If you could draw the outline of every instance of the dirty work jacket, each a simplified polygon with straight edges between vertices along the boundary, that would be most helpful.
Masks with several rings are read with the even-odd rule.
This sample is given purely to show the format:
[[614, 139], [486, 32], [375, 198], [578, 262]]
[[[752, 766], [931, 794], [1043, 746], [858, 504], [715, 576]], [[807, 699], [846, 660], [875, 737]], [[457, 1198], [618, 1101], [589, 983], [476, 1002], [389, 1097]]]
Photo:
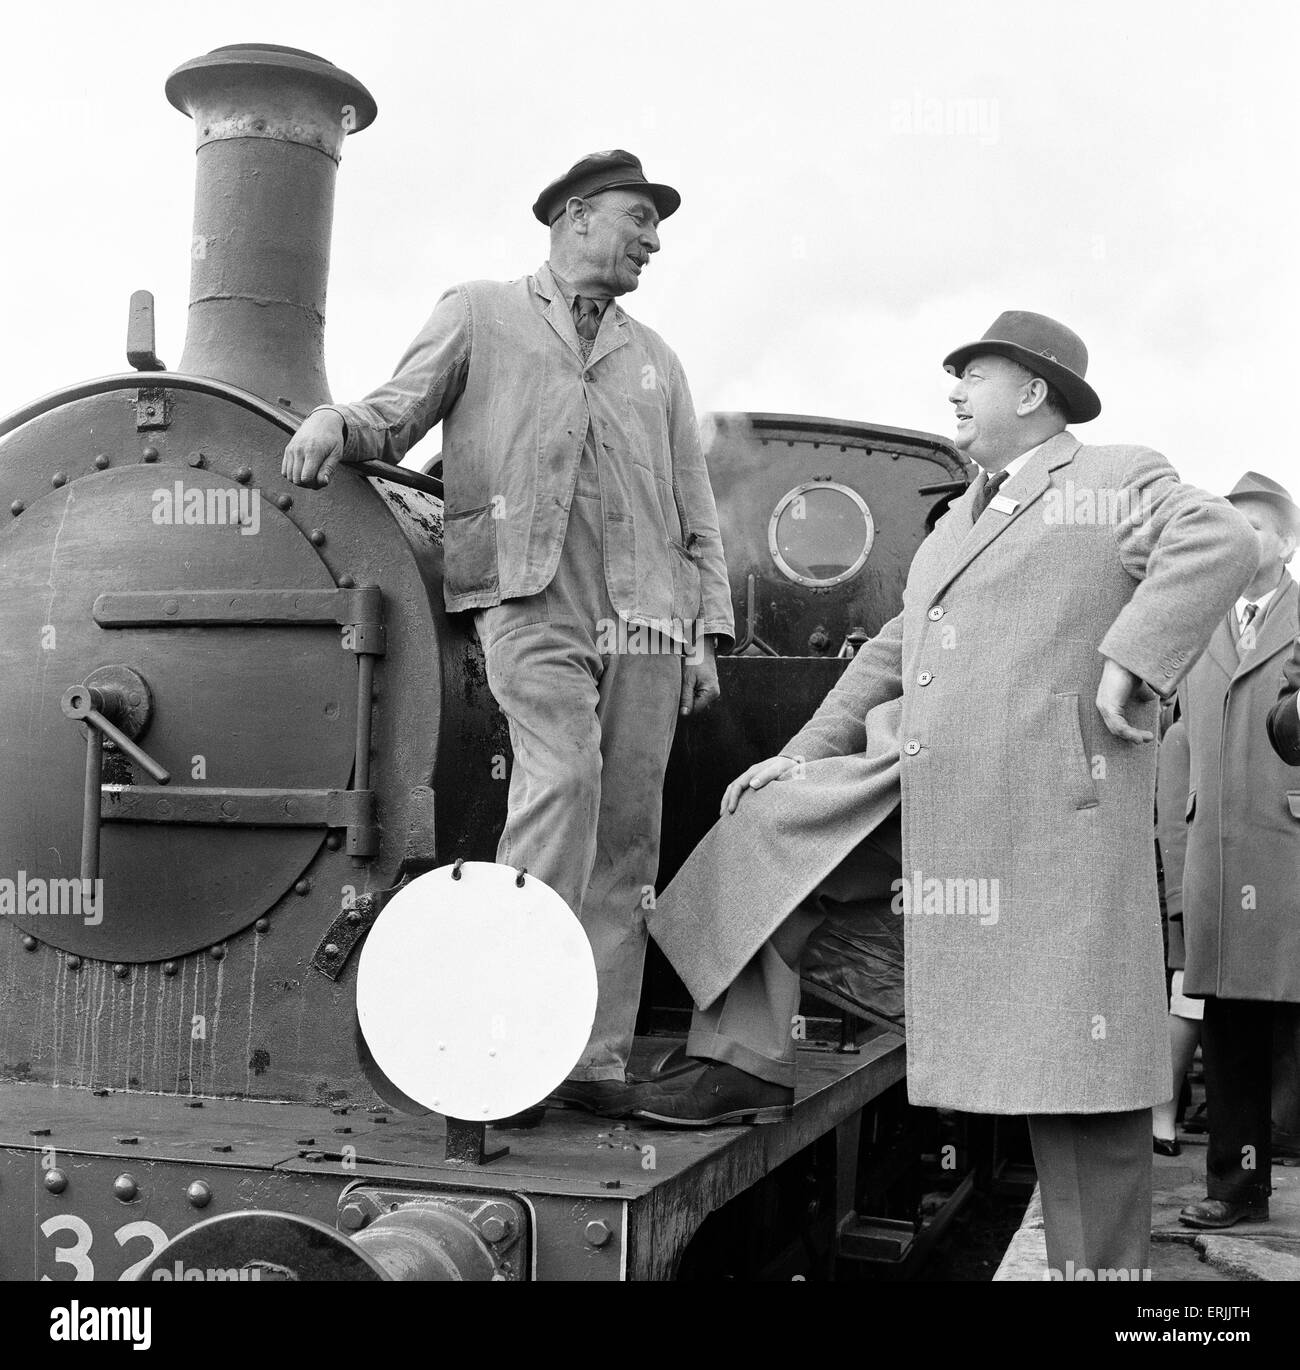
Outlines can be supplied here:
[[713, 495], [705, 466], [691, 396], [678, 359], [657, 334], [629, 317], [615, 301], [606, 310], [588, 360], [584, 363], [572, 317], [547, 264], [534, 275], [511, 282], [475, 281], [449, 289], [399, 363], [394, 377], [356, 404], [330, 405], [346, 423], [344, 461], [375, 459], [396, 463], [435, 423], [444, 423], [445, 549], [444, 597], [448, 612], [483, 607], [542, 591], [556, 573], [588, 423], [595, 429], [604, 507], [605, 574], [613, 607], [631, 623], [719, 635], [733, 637], [731, 599]]

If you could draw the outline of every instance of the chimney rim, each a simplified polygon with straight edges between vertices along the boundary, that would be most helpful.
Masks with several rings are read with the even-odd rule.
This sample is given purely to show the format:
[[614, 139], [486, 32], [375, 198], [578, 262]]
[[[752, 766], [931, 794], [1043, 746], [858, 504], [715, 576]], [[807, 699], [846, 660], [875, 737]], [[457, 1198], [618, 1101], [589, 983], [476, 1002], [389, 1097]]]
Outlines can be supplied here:
[[164, 89], [168, 101], [185, 115], [193, 117], [193, 98], [204, 83], [194, 78], [200, 73], [220, 72], [270, 75], [277, 71], [312, 77], [335, 86], [343, 103], [353, 106], [355, 118], [348, 132], [358, 132], [370, 125], [377, 115], [377, 103], [365, 85], [349, 73], [326, 59], [302, 49], [263, 43], [243, 43], [222, 46], [178, 66], [167, 78]]

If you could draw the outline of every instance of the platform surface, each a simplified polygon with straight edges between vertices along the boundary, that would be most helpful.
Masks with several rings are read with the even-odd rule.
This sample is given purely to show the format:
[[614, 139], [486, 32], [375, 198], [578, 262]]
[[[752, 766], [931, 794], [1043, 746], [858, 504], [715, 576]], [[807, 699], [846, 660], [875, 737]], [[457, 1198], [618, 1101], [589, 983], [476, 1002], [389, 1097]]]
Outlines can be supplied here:
[[[1300, 1167], [1273, 1164], [1269, 1222], [1244, 1224], [1219, 1232], [1204, 1232], [1184, 1226], [1177, 1218], [1182, 1207], [1205, 1198], [1206, 1142], [1205, 1136], [1180, 1136], [1182, 1155], [1172, 1158], [1154, 1156], [1151, 1266], [1153, 1282], [1184, 1282], [1246, 1280], [1300, 1280]], [[1046, 1280], [1048, 1269], [1040, 1203], [1036, 1189], [1019, 1231], [1015, 1235], [993, 1279], [1001, 1281]]]

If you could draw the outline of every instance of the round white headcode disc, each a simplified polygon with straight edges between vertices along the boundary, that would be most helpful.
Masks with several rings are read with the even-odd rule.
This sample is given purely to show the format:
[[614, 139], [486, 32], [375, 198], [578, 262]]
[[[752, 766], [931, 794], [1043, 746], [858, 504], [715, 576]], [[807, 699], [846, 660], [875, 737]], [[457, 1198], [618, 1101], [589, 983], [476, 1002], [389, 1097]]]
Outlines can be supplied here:
[[400, 1090], [437, 1113], [472, 1121], [505, 1118], [545, 1098], [572, 1070], [587, 1043], [597, 1004], [597, 978], [589, 941], [571, 909], [548, 885], [528, 875], [520, 889], [514, 868], [489, 862], [464, 862], [456, 880], [449, 865], [418, 877], [393, 896], [369, 931], [358, 962], [357, 1003], [360, 1026], [375, 1062]]

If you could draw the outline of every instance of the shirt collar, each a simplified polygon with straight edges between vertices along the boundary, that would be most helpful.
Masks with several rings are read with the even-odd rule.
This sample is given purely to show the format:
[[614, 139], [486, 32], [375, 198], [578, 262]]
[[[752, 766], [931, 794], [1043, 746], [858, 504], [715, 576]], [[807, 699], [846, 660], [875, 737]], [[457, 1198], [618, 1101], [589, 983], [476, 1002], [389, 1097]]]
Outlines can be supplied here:
[[1038, 445], [1021, 454], [1008, 463], [1004, 470], [1008, 480], [1018, 473], [1028, 462], [1045, 444]]
[[[545, 264], [555, 285], [571, 312], [576, 293], [571, 283], [557, 272], [549, 261]], [[584, 296], [583, 298], [592, 299], [597, 306], [598, 316], [602, 318], [606, 307], [611, 302], [609, 297]]]
[[1258, 606], [1258, 613], [1262, 614], [1265, 607], [1276, 591], [1276, 586], [1275, 589], [1253, 599], [1246, 596], [1240, 597], [1236, 603], [1236, 610], [1239, 620], [1244, 613], [1246, 606], [1252, 603]]

